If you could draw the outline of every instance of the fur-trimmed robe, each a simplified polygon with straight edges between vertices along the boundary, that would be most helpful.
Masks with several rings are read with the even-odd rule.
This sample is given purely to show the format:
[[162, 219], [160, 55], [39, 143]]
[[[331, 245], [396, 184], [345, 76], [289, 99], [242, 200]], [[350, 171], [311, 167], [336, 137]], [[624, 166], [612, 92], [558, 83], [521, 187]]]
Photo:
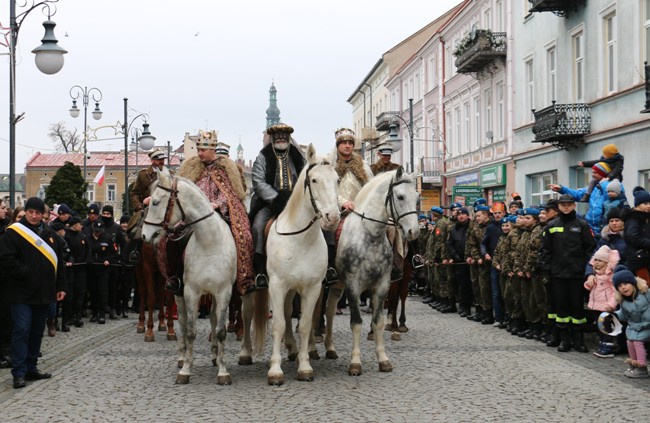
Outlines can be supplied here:
[[373, 176], [370, 166], [366, 163], [360, 155], [356, 153], [352, 153], [351, 159], [347, 162], [339, 158], [336, 148], [331, 155], [331, 162], [335, 163], [335, 169], [341, 180], [339, 188], [338, 203], [340, 209], [346, 201], [353, 201], [360, 190]]
[[373, 175], [398, 169], [399, 165], [395, 163], [391, 162], [387, 164], [382, 163], [384, 162], [378, 161], [371, 166], [371, 168]]
[[[229, 158], [224, 156], [217, 156], [216, 161], [216, 166], [225, 169], [237, 197], [243, 202], [246, 197], [246, 183], [242, 168]], [[202, 177], [205, 166], [197, 155], [184, 161], [178, 172], [178, 176], [186, 178], [196, 183]]]

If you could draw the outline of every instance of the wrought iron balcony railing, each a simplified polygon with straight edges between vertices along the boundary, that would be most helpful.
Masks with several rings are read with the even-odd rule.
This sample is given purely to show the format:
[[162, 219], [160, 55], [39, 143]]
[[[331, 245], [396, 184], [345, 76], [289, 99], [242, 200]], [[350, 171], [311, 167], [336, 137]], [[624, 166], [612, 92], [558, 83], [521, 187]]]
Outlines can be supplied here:
[[480, 72], [491, 66], [497, 59], [505, 58], [507, 53], [506, 48], [506, 32], [493, 33], [489, 30], [475, 30], [460, 41], [453, 54], [457, 57], [455, 63], [458, 73], [465, 73]]
[[585, 5], [585, 0], [528, 0], [532, 7], [528, 11], [532, 13], [537, 12], [552, 12], [558, 16], [563, 17], [567, 16], [568, 13], [576, 11], [579, 6]]
[[583, 103], [573, 104], [556, 104], [554, 100], [552, 105], [539, 111], [533, 110], [535, 120], [532, 131], [535, 135], [535, 140], [532, 142], [550, 143], [557, 148], [567, 150], [583, 144], [584, 140], [584, 135], [589, 134], [591, 130], [591, 117], [589, 105]]

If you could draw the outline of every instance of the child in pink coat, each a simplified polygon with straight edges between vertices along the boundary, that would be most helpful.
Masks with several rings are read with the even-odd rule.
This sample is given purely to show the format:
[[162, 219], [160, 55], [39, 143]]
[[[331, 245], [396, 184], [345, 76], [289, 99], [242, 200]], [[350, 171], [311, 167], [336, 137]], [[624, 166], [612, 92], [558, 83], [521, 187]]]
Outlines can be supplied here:
[[[588, 308], [594, 311], [596, 321], [601, 312], [613, 312], [617, 309], [616, 291], [613, 284], [613, 278], [614, 270], [620, 259], [618, 251], [610, 249], [607, 245], [603, 245], [593, 256], [590, 263], [593, 269], [593, 274], [589, 275], [583, 286], [590, 292], [588, 304]], [[593, 353], [595, 356], [603, 358], [610, 358], [614, 356], [613, 351], [615, 338], [607, 334], [599, 333], [600, 339], [598, 350]]]

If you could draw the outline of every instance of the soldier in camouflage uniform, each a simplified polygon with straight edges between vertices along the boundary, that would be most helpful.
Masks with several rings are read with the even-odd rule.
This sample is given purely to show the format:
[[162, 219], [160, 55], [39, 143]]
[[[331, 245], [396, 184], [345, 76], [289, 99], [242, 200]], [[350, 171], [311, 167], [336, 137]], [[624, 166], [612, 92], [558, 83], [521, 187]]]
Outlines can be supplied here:
[[[500, 292], [503, 298], [506, 291], [509, 280], [506, 269], [504, 271], [504, 260], [507, 260], [508, 255], [508, 251], [507, 249], [509, 245], [508, 235], [514, 226], [516, 220], [514, 216], [506, 216], [501, 219], [501, 233], [493, 256], [492, 265], [499, 273], [499, 284]], [[506, 328], [510, 320], [508, 307], [504, 305], [504, 314], [499, 326], [500, 330]]]
[[[479, 278], [482, 266], [477, 263], [480, 258], [480, 243], [483, 237], [484, 228], [476, 220], [476, 213], [470, 222], [467, 234], [467, 240], [465, 254], [466, 260], [469, 266], [470, 274], [471, 286], [473, 297], [473, 302], [476, 307], [476, 313], [471, 316], [467, 316], [468, 320], [480, 322], [484, 317], [483, 299], [481, 293]], [[478, 206], [484, 206], [487, 202], [484, 198], [479, 198], [474, 202], [473, 207], [475, 214]]]
[[[421, 264], [424, 265], [427, 245], [430, 234], [428, 227], [428, 223], [427, 216], [423, 214], [419, 214], [419, 222], [420, 232], [417, 241], [411, 244], [415, 247], [413, 254], [420, 256], [422, 260]], [[412, 291], [417, 291], [423, 289], [426, 282], [427, 267], [423, 266], [424, 267], [414, 268], [412, 274], [412, 281], [415, 289]], [[418, 260], [414, 259], [415, 263]]]
[[456, 312], [455, 300], [455, 296], [450, 293], [448, 282], [448, 267], [443, 266], [443, 261], [448, 259], [446, 248], [446, 243], [452, 222], [445, 216], [442, 208], [438, 207], [431, 207], [432, 219], [435, 223], [434, 229], [430, 238], [431, 242], [429, 251], [429, 265], [432, 268], [434, 276], [434, 287], [437, 291], [439, 298], [438, 304], [432, 303], [432, 307], [444, 313]]
[[518, 246], [522, 231], [519, 227], [521, 223], [522, 216], [518, 214], [514, 226], [508, 235], [508, 239], [506, 248], [507, 256], [503, 261], [503, 269], [509, 278], [504, 295], [504, 302], [507, 310], [510, 316], [511, 322], [508, 328], [511, 334], [517, 335], [522, 328], [523, 324], [522, 320], [523, 314], [521, 306], [521, 278], [517, 276], [515, 264]]
[[477, 304], [483, 309], [482, 313], [478, 313], [470, 319], [485, 324], [494, 324], [492, 305], [492, 295], [490, 275], [491, 264], [481, 252], [481, 245], [485, 236], [486, 230], [492, 221], [488, 206], [480, 204], [474, 207], [475, 215], [474, 226], [470, 227], [471, 233], [468, 231], [468, 236], [466, 250], [466, 256], [471, 258], [477, 273], [477, 281], [479, 293], [478, 298], [475, 297]]
[[[458, 300], [458, 284], [455, 280], [455, 275], [454, 266], [448, 265], [450, 258], [447, 253], [446, 244], [446, 240], [444, 245], [438, 248], [441, 248], [445, 250], [441, 252], [442, 260], [441, 272], [446, 272], [446, 284], [443, 286], [446, 288], [448, 303], [452, 303], [455, 309], [455, 305]], [[455, 223], [458, 211], [464, 206], [456, 201], [449, 206], [450, 216], [448, 221], [446, 239], [449, 237], [449, 232]], [[465, 317], [469, 314], [463, 313], [463, 310], [458, 310], [462, 317]]]
[[[545, 337], [543, 333], [544, 325], [546, 321], [546, 294], [544, 281], [538, 263], [539, 252], [541, 248], [542, 234], [544, 226], [541, 223], [541, 218], [532, 230], [526, 266], [530, 270], [531, 276], [531, 290], [529, 304], [531, 312], [532, 334], [527, 335], [527, 339], [533, 339], [545, 342]], [[542, 213], [540, 209], [539, 217]]]
[[518, 333], [518, 337], [524, 337], [528, 339], [533, 339], [535, 330], [534, 323], [537, 317], [533, 315], [534, 309], [532, 306], [532, 277], [533, 269], [531, 265], [530, 255], [532, 246], [533, 230], [538, 224], [539, 209], [529, 207], [522, 210], [522, 223], [520, 227], [522, 232], [517, 250], [517, 257], [515, 263], [515, 269], [517, 276], [521, 278], [521, 302], [524, 320], [524, 329]]

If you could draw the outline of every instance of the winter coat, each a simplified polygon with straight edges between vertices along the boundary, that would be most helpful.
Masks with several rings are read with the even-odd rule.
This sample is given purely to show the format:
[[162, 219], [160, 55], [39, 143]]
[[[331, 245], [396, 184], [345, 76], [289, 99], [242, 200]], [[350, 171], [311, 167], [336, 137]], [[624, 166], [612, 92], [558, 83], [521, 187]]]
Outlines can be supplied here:
[[461, 222], [457, 222], [451, 227], [446, 245], [447, 249], [447, 256], [457, 263], [465, 261], [466, 242], [469, 224], [469, 220], [463, 224]]
[[498, 241], [502, 233], [500, 221], [491, 220], [486, 229], [482, 240], [480, 245], [481, 257], [485, 257], [486, 253], [493, 257], [495, 252]]
[[542, 246], [539, 258], [540, 267], [544, 273], [549, 275], [553, 278], [566, 279], [581, 279], [584, 274], [585, 266], [592, 255], [596, 244], [588, 225], [584, 220], [577, 218], [575, 211], [568, 214], [562, 214], [548, 223], [544, 230], [542, 237]]
[[632, 299], [625, 299], [620, 297], [620, 293], [616, 295], [621, 299], [620, 304], [620, 309], [614, 313], [620, 321], [624, 321], [628, 323], [626, 331], [626, 336], [628, 340], [637, 341], [650, 341], [650, 293], [646, 281], [637, 277], [637, 295]]
[[35, 227], [30, 225], [24, 216], [19, 223], [26, 227], [24, 231], [36, 234], [40, 239], [38, 243], [46, 244], [53, 250], [57, 260], [54, 262], [49, 259], [35, 247], [32, 240], [25, 239], [18, 231], [20, 227], [11, 225], [6, 229], [6, 233], [0, 238], [0, 266], [3, 270], [8, 281], [5, 289], [2, 294], [10, 304], [24, 304], [43, 305], [55, 302], [57, 292], [65, 291], [66, 282], [64, 268], [63, 250], [64, 246], [63, 239], [59, 236], [47, 225], [42, 225]]
[[[606, 311], [607, 306], [615, 310], [617, 306], [616, 291], [613, 285], [613, 275], [614, 269], [619, 261], [619, 253], [615, 250], [611, 250], [609, 261], [606, 268], [601, 271], [597, 271], [593, 273], [595, 280], [593, 283], [589, 281], [585, 281], [584, 286], [590, 293], [587, 307], [592, 310], [601, 311]], [[589, 264], [593, 267], [594, 263], [594, 258], [592, 257]]]
[[646, 213], [633, 209], [627, 216], [625, 223], [625, 233], [624, 237], [626, 245], [626, 266], [633, 272], [641, 268], [650, 268], [650, 213]]
[[[623, 237], [624, 231], [622, 231], [615, 233], [610, 230], [609, 226], [605, 226], [601, 232], [601, 236], [596, 246], [595, 251], [604, 245], [608, 246], [612, 250], [617, 250], [619, 255], [619, 264], [626, 265], [626, 244]], [[586, 277], [594, 273], [591, 263], [588, 263], [585, 270], [585, 277]]]
[[[588, 209], [585, 215], [585, 219], [591, 228], [594, 234], [599, 234], [602, 228], [604, 203], [608, 198], [607, 193], [607, 187], [610, 181], [602, 179], [594, 188], [589, 198]], [[576, 201], [580, 201], [586, 192], [588, 188], [573, 189], [562, 186], [559, 192], [561, 194], [570, 194]], [[622, 192], [624, 196], [624, 187]]]
[[608, 223], [606, 217], [609, 211], [616, 208], [623, 209], [629, 209], [630, 206], [624, 193], [621, 193], [618, 197], [614, 199], [610, 199], [608, 196], [603, 203], [603, 218], [602, 225], [606, 225]]

